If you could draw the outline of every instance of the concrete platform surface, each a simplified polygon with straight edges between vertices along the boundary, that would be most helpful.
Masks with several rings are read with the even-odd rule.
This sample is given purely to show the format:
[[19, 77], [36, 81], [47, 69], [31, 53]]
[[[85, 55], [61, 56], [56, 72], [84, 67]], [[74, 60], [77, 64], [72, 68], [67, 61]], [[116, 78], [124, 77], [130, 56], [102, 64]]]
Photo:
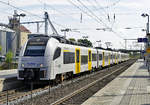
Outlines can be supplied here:
[[2, 91], [16, 88], [22, 85], [22, 82], [17, 80], [17, 69], [13, 69], [9, 70], [1, 70], [0, 73], [0, 91]]
[[136, 63], [135, 63], [124, 72], [112, 81], [102, 89], [95, 94], [83, 103], [82, 105], [150, 105], [150, 79], [149, 74], [145, 65], [144, 66], [144, 61], [140, 59], [141, 60], [136, 61]]
[[0, 80], [3, 79], [15, 77], [17, 77], [17, 69], [11, 69], [9, 70], [0, 70]]

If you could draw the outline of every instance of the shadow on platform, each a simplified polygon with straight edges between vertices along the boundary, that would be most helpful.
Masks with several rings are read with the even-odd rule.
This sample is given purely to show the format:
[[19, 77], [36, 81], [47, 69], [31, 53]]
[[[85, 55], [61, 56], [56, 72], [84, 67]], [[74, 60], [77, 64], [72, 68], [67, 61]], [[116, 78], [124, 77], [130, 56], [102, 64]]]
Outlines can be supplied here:
[[147, 67], [144, 65], [141, 66], [137, 69], [143, 70], [147, 70]]
[[140, 104], [143, 105], [150, 105], [150, 104]]
[[[140, 95], [146, 95], [150, 93], [133, 93], [135, 94], [132, 93], [130, 94], [116, 94], [112, 95], [114, 94], [109, 95], [109, 93], [107, 96], [107, 94], [100, 97], [109, 97], [120, 96], [130, 96], [137, 95], [135, 96]], [[95, 97], [99, 97], [100, 96], [93, 96]]]
[[145, 76], [143, 75], [139, 76], [141, 75], [136, 75], [134, 76], [119, 76], [119, 78], [150, 78], [150, 76]]

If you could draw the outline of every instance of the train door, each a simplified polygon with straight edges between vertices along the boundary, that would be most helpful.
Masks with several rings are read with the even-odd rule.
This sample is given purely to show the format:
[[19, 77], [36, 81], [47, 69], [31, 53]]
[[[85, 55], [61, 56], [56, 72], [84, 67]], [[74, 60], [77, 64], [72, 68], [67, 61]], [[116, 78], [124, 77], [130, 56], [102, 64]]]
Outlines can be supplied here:
[[92, 55], [91, 50], [88, 50], [88, 70], [92, 70]]
[[102, 63], [102, 67], [106, 66], [105, 65], [105, 53], [103, 51], [102, 55], [103, 59]]
[[77, 48], [75, 51], [75, 71], [76, 75], [78, 73], [80, 73], [80, 49]]
[[115, 53], [115, 65], [117, 62], [117, 53]]
[[108, 65], [110, 65], [111, 61], [111, 55], [109, 51], [108, 56]]

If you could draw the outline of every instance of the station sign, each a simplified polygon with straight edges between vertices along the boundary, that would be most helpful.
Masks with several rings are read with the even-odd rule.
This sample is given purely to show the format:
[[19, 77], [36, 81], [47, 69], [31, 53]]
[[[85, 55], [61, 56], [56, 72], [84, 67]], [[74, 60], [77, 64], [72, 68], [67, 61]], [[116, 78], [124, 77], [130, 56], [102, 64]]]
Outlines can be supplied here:
[[141, 43], [143, 42], [146, 43], [148, 42], [148, 39], [146, 38], [138, 38], [138, 42]]

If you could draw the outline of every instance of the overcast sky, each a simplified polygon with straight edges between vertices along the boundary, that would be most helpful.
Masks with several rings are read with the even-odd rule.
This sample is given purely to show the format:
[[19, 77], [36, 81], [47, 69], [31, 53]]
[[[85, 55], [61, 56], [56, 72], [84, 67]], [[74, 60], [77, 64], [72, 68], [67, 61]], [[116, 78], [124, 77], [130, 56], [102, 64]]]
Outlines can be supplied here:
[[[8, 17], [13, 15], [13, 10], [17, 10], [19, 15], [21, 13], [26, 13], [26, 17], [21, 17], [21, 22], [43, 20], [44, 16], [44, 11], [48, 12], [51, 20], [59, 33], [59, 34], [64, 35], [64, 33], [60, 31], [61, 29], [68, 28], [69, 28], [74, 30], [78, 32], [68, 32], [67, 34], [67, 38], [72, 38], [72, 37], [76, 39], [82, 38], [84, 36], [88, 36], [88, 39], [92, 41], [95, 46], [97, 46], [97, 45], [96, 41], [101, 40], [103, 45], [101, 46], [106, 47], [104, 43], [106, 42], [110, 42], [112, 43], [112, 47], [117, 49], [120, 48], [124, 48], [125, 44], [123, 39], [129, 39], [134, 38], [145, 37], [145, 32], [142, 32], [141, 29], [145, 29], [146, 27], [147, 18], [148, 17], [144, 18], [140, 15], [143, 13], [150, 13], [150, 5], [149, 7], [150, 1], [148, 0], [0, 0], [0, 23], [8, 23]], [[35, 33], [36, 31], [36, 24], [27, 24], [29, 25], [25, 25], [31, 32]], [[128, 49], [133, 48], [135, 49], [135, 46], [131, 46], [131, 44], [135, 44], [136, 43], [132, 41], [128, 41], [128, 46], [127, 44]], [[44, 24], [40, 24], [40, 33], [44, 33]], [[105, 31], [101, 30], [96, 30], [97, 28], [104, 29], [105, 29]], [[128, 27], [132, 28], [130, 29], [124, 29]], [[112, 32], [111, 30], [107, 28], [112, 28]], [[49, 33], [51, 33], [50, 29], [49, 28]], [[81, 17], [81, 13], [82, 15], [82, 20]]]

